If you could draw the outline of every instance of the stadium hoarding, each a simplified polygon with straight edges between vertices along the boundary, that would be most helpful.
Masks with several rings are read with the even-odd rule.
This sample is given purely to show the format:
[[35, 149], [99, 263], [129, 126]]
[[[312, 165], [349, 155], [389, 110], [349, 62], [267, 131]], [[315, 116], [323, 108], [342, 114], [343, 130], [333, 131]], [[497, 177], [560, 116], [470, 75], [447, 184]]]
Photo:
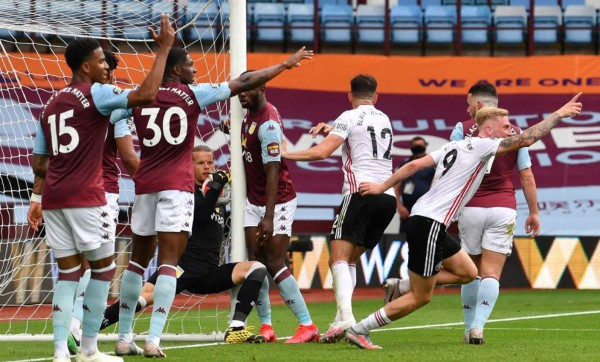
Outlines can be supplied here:
[[[516, 238], [512, 254], [508, 257], [500, 283], [503, 288], [523, 288], [546, 289], [565, 288], [588, 289], [600, 289], [600, 239], [596, 237], [580, 237], [543, 236], [534, 238]], [[382, 241], [372, 250], [363, 255], [357, 265], [357, 287], [379, 287], [387, 278], [394, 277], [408, 278], [407, 266], [408, 254], [407, 244], [401, 235], [385, 235]], [[297, 240], [303, 242], [312, 241], [313, 248], [311, 252], [292, 252], [290, 258], [290, 266], [297, 281], [301, 288], [306, 289], [320, 288], [331, 289], [333, 279], [328, 265], [329, 253], [328, 235], [296, 235]]]
[[[584, 112], [580, 117], [564, 121], [547, 137], [530, 148], [537, 185], [543, 235], [566, 235], [589, 236], [600, 235], [600, 186], [597, 175], [600, 164], [600, 63], [595, 56], [552, 56], [501, 58], [473, 57], [391, 57], [372, 55], [347, 55], [319, 54], [311, 61], [303, 62], [300, 69], [286, 72], [268, 83], [267, 97], [277, 107], [283, 116], [289, 150], [305, 149], [319, 142], [323, 137], [312, 138], [307, 131], [320, 121], [330, 122], [350, 106], [347, 99], [349, 80], [358, 73], [372, 74], [378, 79], [380, 95], [377, 106], [391, 117], [395, 141], [391, 146], [394, 166], [398, 165], [410, 154], [409, 140], [418, 134], [429, 142], [428, 151], [433, 151], [445, 143], [455, 123], [467, 119], [466, 94], [470, 85], [481, 80], [488, 80], [497, 86], [500, 96], [500, 106], [509, 109], [513, 123], [525, 129], [559, 107], [578, 91], [583, 91]], [[28, 162], [35, 134], [35, 121], [42, 105], [56, 88], [64, 86], [70, 73], [63, 62], [56, 62], [57, 54], [4, 53], [0, 56], [10, 58], [0, 64], [1, 117], [5, 125], [0, 131], [0, 144], [4, 155], [0, 163], [0, 172], [14, 184], [32, 183], [33, 178]], [[327, 232], [335, 211], [341, 200], [341, 151], [337, 150], [331, 158], [317, 162], [288, 162], [299, 197], [296, 230], [303, 232]], [[154, 59], [150, 54], [122, 55], [121, 67], [117, 70], [118, 84], [124, 87], [139, 83]], [[225, 137], [212, 131], [219, 120], [203, 114], [198, 121], [200, 132], [197, 143], [205, 143], [217, 151], [217, 164], [224, 164], [229, 158]], [[223, 72], [219, 66], [209, 66], [215, 59], [199, 53], [192, 53], [192, 59], [206, 63], [214, 74], [197, 74], [197, 82], [222, 81]], [[249, 68], [257, 69], [287, 59], [287, 54], [248, 54]], [[133, 186], [130, 178], [120, 180], [122, 192], [120, 200], [124, 208], [133, 200]], [[518, 217], [517, 236], [524, 233], [522, 225], [528, 212], [522, 193], [518, 191]], [[23, 193], [5, 187], [0, 195], [0, 203], [10, 204], [15, 197], [21, 197]], [[16, 127], [7, 121], [16, 118], [24, 120]], [[17, 103], [25, 100], [29, 102], [27, 108]], [[17, 219], [23, 223], [22, 209]]]

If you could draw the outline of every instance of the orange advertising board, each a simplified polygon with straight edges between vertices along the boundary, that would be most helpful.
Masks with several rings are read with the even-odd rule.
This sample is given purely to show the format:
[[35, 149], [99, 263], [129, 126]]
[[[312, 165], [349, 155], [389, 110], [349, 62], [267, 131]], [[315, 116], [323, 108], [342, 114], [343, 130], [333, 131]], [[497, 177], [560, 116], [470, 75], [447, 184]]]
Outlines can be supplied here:
[[[494, 83], [501, 94], [569, 94], [579, 92], [600, 94], [600, 58], [596, 56], [573, 55], [499, 58], [476, 57], [392, 57], [373, 55], [318, 54], [310, 61], [304, 61], [298, 70], [287, 72], [270, 82], [270, 86], [283, 89], [348, 92], [350, 78], [359, 73], [371, 74], [379, 80], [379, 93], [399, 94], [464, 95], [470, 86], [481, 79]], [[21, 85], [30, 87], [55, 88], [63, 86], [71, 74], [62, 59], [62, 54], [9, 53], [0, 55], [0, 69], [4, 77], [4, 84], [17, 81], [14, 77], [15, 73]], [[196, 64], [198, 82], [218, 82], [226, 79], [228, 66], [225, 55], [190, 53]], [[117, 75], [121, 82], [139, 84], [151, 66], [153, 57], [149, 54], [120, 54], [121, 62]], [[248, 55], [248, 69], [258, 69], [272, 65], [287, 59], [287, 54], [253, 53]], [[6, 72], [13, 68], [17, 73]]]

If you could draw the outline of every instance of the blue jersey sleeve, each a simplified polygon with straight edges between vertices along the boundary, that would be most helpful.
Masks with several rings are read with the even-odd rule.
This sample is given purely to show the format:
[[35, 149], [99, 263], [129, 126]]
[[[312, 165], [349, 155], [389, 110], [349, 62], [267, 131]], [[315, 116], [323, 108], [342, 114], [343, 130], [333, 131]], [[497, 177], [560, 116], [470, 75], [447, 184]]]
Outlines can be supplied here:
[[464, 134], [463, 127], [461, 122], [458, 122], [454, 128], [452, 132], [450, 137], [450, 141], [459, 141], [463, 139], [464, 139]]
[[261, 146], [261, 154], [263, 163], [274, 162], [281, 162], [281, 146], [283, 137], [283, 133], [280, 124], [272, 120], [269, 120], [261, 125], [258, 131], [258, 136]]
[[41, 122], [37, 123], [36, 137], [34, 143], [33, 155], [34, 154], [45, 155], [49, 155], [49, 152], [47, 146], [46, 140], [41, 126]]
[[204, 108], [214, 103], [228, 99], [231, 95], [231, 91], [227, 82], [224, 82], [217, 85], [207, 83], [203, 83], [196, 85], [189, 85], [197, 100], [200, 108]]
[[528, 147], [523, 147], [518, 150], [517, 161], [517, 169], [519, 170], [523, 170], [531, 167], [532, 165], [531, 159], [528, 151]]
[[129, 126], [129, 119], [125, 118], [116, 122], [114, 126], [114, 139], [126, 137], [131, 135], [131, 132]]
[[111, 114], [110, 118], [110, 122], [111, 124], [115, 124], [121, 120], [130, 118], [132, 115], [132, 109], [115, 109]]
[[101, 114], [106, 116], [110, 115], [113, 110], [123, 108], [127, 108], [128, 102], [128, 95], [131, 91], [131, 89], [124, 90], [110, 84], [93, 83], [91, 90], [91, 94], [96, 107]]

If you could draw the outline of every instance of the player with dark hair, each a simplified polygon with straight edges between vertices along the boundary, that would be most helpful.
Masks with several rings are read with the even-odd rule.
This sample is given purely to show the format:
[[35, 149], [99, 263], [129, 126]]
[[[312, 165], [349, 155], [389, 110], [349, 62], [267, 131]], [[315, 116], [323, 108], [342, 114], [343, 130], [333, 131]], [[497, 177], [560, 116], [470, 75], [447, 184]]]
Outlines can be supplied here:
[[375, 108], [377, 83], [373, 77], [368, 75], [357, 75], [351, 81], [351, 92], [347, 95], [353, 109], [343, 113], [337, 118], [332, 127], [318, 127], [312, 131], [316, 133], [322, 129], [329, 132], [321, 143], [307, 150], [285, 153], [283, 157], [298, 161], [310, 161], [326, 159], [343, 144], [342, 159], [344, 175], [343, 192], [343, 199], [332, 228], [329, 265], [333, 275], [333, 285], [337, 306], [337, 314], [329, 329], [319, 340], [323, 343], [331, 343], [339, 341], [344, 335], [345, 330], [356, 323], [352, 310], [352, 296], [356, 281], [356, 264], [361, 255], [368, 249], [374, 249], [395, 214], [396, 204], [394, 193], [391, 189], [382, 195], [361, 195], [358, 187], [361, 182], [382, 182], [392, 174], [392, 157], [389, 146], [393, 143], [391, 123], [387, 115]]
[[[499, 294], [499, 282], [506, 258], [511, 254], [513, 237], [516, 220], [516, 209], [515, 188], [512, 181], [515, 168], [519, 170], [519, 175], [524, 194], [529, 210], [529, 215], [525, 222], [525, 231], [535, 237], [540, 229], [540, 224], [535, 180], [531, 167], [531, 162], [527, 148], [520, 148], [518, 151], [495, 157], [478, 190], [458, 217], [458, 224], [462, 246], [471, 257], [478, 269], [478, 277], [473, 281], [462, 286], [461, 294], [465, 326], [465, 342], [476, 344], [484, 343], [483, 328], [493, 309]], [[484, 107], [497, 107], [498, 97], [494, 86], [486, 82], [480, 82], [471, 87], [467, 96], [468, 110], [471, 120], [457, 123], [449, 139], [458, 141], [468, 137], [477, 136], [478, 132], [474, 119], [478, 110]], [[514, 135], [523, 132], [518, 127], [511, 125]]]
[[[283, 124], [277, 109], [267, 101], [265, 94], [265, 84], [263, 83], [252, 89], [240, 93], [239, 98], [242, 107], [248, 110], [245, 118], [242, 123], [242, 143], [246, 182], [247, 197], [244, 221], [246, 244], [250, 260], [257, 260], [263, 263], [277, 286], [283, 299], [297, 317], [299, 324], [297, 331], [286, 343], [303, 343], [317, 340], [319, 336], [318, 328], [313, 322], [297, 283], [291, 272], [285, 264], [286, 256], [292, 231], [292, 225], [296, 209], [296, 195], [287, 165], [281, 158], [281, 146], [283, 139]], [[276, 342], [277, 338], [272, 327], [268, 280], [265, 279], [259, 295], [257, 310], [261, 323], [259, 334], [265, 337], [268, 342]]]
[[[286, 254], [289, 246], [293, 220], [296, 208], [296, 196], [286, 163], [280, 158], [280, 149], [283, 138], [283, 125], [277, 109], [266, 100], [264, 84], [254, 89], [241, 93], [239, 97], [242, 107], [249, 110], [242, 124], [242, 142], [245, 169], [247, 176], [247, 198], [244, 222], [248, 252], [250, 260], [259, 260], [266, 264], [269, 273], [279, 288], [282, 297], [297, 317], [300, 324], [296, 334], [285, 343], [302, 343], [319, 340], [318, 330], [312, 320], [296, 281], [289, 269], [285, 266]], [[257, 312], [261, 322], [260, 335], [265, 337], [267, 342], [276, 342], [277, 338], [271, 323], [271, 310], [269, 296], [269, 283], [266, 278], [259, 295], [257, 306]], [[221, 126], [224, 131], [228, 133], [229, 124], [225, 121]]]
[[[223, 170], [215, 171], [213, 150], [206, 146], [196, 146], [193, 150], [195, 193], [194, 215], [191, 235], [185, 249], [178, 263], [179, 274], [175, 294], [179, 294], [185, 290], [197, 294], [219, 293], [240, 284], [235, 310], [224, 340], [229, 343], [258, 343], [266, 341], [263, 336], [253, 334], [244, 324], [258, 297], [258, 293], [267, 274], [265, 266], [259, 262], [251, 261], [220, 265], [220, 252], [224, 236], [225, 208], [223, 204], [218, 204], [219, 195], [225, 184], [229, 182], [229, 177]], [[136, 313], [153, 304], [153, 293], [158, 275], [156, 271], [145, 283], [135, 308]], [[119, 321], [119, 302], [117, 301], [106, 309], [101, 330]], [[212, 179], [205, 196], [202, 189], [205, 182], [212, 174]], [[138, 355], [142, 352], [139, 348]]]
[[[122, 90], [113, 85], [107, 84], [108, 68], [104, 52], [97, 40], [86, 38], [76, 39], [69, 43], [65, 52], [65, 58], [73, 74], [71, 83], [50, 98], [41, 114], [32, 161], [35, 178], [31, 205], [28, 215], [29, 225], [37, 231], [42, 220], [42, 208], [45, 222], [47, 243], [52, 248], [59, 272], [52, 300], [54, 341], [55, 350], [54, 361], [70, 361], [67, 343], [75, 295], [80, 276], [80, 253], [84, 254], [91, 267], [91, 275], [83, 302], [83, 329], [80, 350], [76, 357], [78, 361], [123, 361], [119, 358], [100, 353], [97, 347], [97, 336], [111, 281], [115, 271], [115, 265], [113, 261], [115, 232], [113, 219], [105, 197], [102, 176], [102, 154], [107, 126], [112, 111], [119, 108], [142, 106], [153, 101], [157, 93], [168, 53], [175, 36], [167, 15], [162, 15], [160, 35], [150, 28], [151, 35], [158, 46], [157, 53], [152, 69], [139, 88], [132, 90]], [[44, 197], [43, 204], [41, 198], [42, 188]]]
[[149, 333], [144, 348], [144, 355], [148, 357], [166, 357], [160, 347], [160, 339], [175, 295], [177, 263], [183, 252], [192, 229], [194, 202], [194, 179], [191, 153], [197, 128], [196, 123], [202, 109], [206, 107], [264, 83], [286, 70], [298, 66], [300, 61], [311, 58], [313, 53], [302, 48], [286, 61], [264, 69], [244, 74], [233, 80], [214, 85], [206, 83], [194, 85], [196, 71], [192, 59], [184, 49], [172, 48], [168, 55], [161, 86], [156, 101], [147, 106], [127, 111], [123, 116], [132, 114], [140, 141], [141, 155], [140, 165], [134, 176], [136, 195], [132, 213], [131, 226], [133, 231], [131, 260], [121, 279], [120, 296], [119, 337], [115, 349], [116, 354], [130, 354], [133, 350], [133, 321], [136, 304], [142, 288], [142, 276], [149, 261], [153, 258], [158, 238], [158, 273], [153, 294], [154, 304]]
[[[133, 175], [138, 167], [139, 159], [135, 152], [128, 119], [121, 119], [114, 124], [109, 122], [104, 149], [102, 164], [104, 189], [108, 207], [111, 211], [110, 217], [113, 219], [115, 228], [118, 221], [120, 208], [118, 203], [119, 191], [118, 179], [121, 172], [116, 162], [117, 150], [129, 175]], [[75, 299], [68, 343], [69, 350], [72, 354], [76, 354], [80, 344], [81, 334], [81, 323], [83, 316], [83, 300], [85, 296], [85, 292], [91, 275], [91, 271], [85, 257], [81, 256], [82, 269], [83, 273], [79, 281]], [[117, 57], [112, 52], [104, 50], [108, 70], [107, 83], [116, 85], [115, 71], [119, 61]]]
[[[479, 137], [468, 137], [461, 141], [451, 141], [440, 149], [424, 157], [409, 163], [397, 171], [382, 184], [374, 183], [362, 183], [359, 188], [362, 194], [380, 194], [420, 169], [437, 165], [434, 180], [431, 188], [414, 206], [408, 223], [407, 240], [409, 247], [408, 267], [409, 271], [411, 292], [397, 298], [346, 331], [346, 340], [360, 348], [371, 349], [382, 349], [370, 342], [369, 335], [370, 330], [384, 326], [419, 309], [431, 300], [438, 273], [442, 266], [442, 259], [444, 254], [446, 227], [470, 200], [481, 183], [488, 163], [492, 157], [515, 151], [522, 147], [527, 147], [548, 134], [561, 119], [580, 114], [583, 105], [578, 100], [580, 93], [566, 104], [547, 118], [518, 135], [514, 135], [508, 119], [508, 111], [492, 107], [485, 107], [477, 112], [476, 119], [479, 132]], [[472, 260], [465, 258], [470, 269], [476, 270]], [[471, 280], [475, 279], [476, 273], [472, 274]]]

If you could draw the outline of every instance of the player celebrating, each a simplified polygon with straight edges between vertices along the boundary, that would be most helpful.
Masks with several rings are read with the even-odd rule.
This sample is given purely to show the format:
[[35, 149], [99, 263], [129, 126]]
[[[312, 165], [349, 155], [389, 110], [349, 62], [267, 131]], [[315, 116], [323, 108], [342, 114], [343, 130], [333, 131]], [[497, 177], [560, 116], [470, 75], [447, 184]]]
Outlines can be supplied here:
[[131, 260], [122, 277], [120, 293], [119, 339], [114, 350], [118, 354], [135, 354], [136, 349], [133, 342], [133, 320], [136, 304], [142, 288], [142, 276], [149, 261], [153, 257], [158, 235], [158, 273], [153, 294], [154, 309], [152, 314], [150, 329], [144, 348], [144, 355], [148, 357], [166, 357], [160, 348], [160, 339], [176, 290], [176, 265], [184, 250], [191, 231], [194, 205], [194, 185], [191, 156], [198, 117], [202, 108], [240, 93], [273, 78], [285, 70], [298, 66], [301, 60], [311, 58], [313, 53], [302, 48], [287, 60], [271, 67], [245, 74], [234, 80], [217, 85], [207, 84], [192, 85], [196, 71], [192, 59], [184, 49], [174, 48], [169, 52], [164, 77], [156, 101], [151, 105], [133, 110], [133, 117], [140, 140], [141, 154], [140, 165], [134, 177], [136, 192], [131, 221], [133, 234]]
[[[459, 216], [458, 224], [462, 246], [477, 265], [479, 277], [462, 287], [461, 293], [465, 326], [465, 341], [474, 344], [483, 344], [483, 327], [493, 309], [499, 293], [499, 282], [505, 261], [511, 252], [516, 215], [516, 200], [512, 178], [515, 167], [519, 170], [519, 175], [529, 210], [529, 215], [525, 223], [525, 231], [535, 237], [540, 229], [540, 224], [535, 181], [531, 168], [531, 162], [527, 148], [520, 148], [517, 152], [509, 153], [495, 158], [488, 173], [484, 177], [480, 187]], [[472, 86], [467, 97], [469, 115], [474, 119], [476, 111], [484, 107], [498, 105], [498, 96], [495, 88], [491, 83], [483, 82]], [[478, 132], [474, 120], [458, 123], [452, 132], [451, 140], [461, 140], [467, 137], [476, 136]], [[522, 133], [519, 128], [512, 124], [514, 134]]]
[[[108, 68], [103, 50], [96, 40], [85, 38], [72, 40], [65, 52], [66, 61], [73, 74], [72, 81], [68, 86], [52, 96], [42, 112], [34, 150], [33, 169], [36, 176], [32, 201], [28, 216], [31, 227], [37, 230], [42, 220], [42, 211], [46, 223], [47, 243], [52, 248], [59, 270], [59, 274], [53, 296], [54, 362], [70, 361], [67, 342], [73, 307], [73, 303], [80, 275], [80, 251], [86, 256], [91, 268], [91, 275], [83, 302], [84, 315], [81, 349], [77, 354], [77, 361], [122, 361], [122, 359], [100, 353], [97, 348], [97, 335], [115, 266], [113, 261], [114, 247], [114, 224], [104, 193], [101, 164], [104, 139], [110, 114], [114, 109], [145, 105], [153, 100], [158, 90], [168, 51], [175, 37], [167, 15], [161, 18], [160, 36], [151, 29], [151, 34], [158, 46], [156, 59], [148, 76], [137, 90], [121, 90], [113, 85], [106, 85]], [[43, 188], [44, 201], [42, 205], [40, 193]]]
[[[228, 175], [222, 171], [215, 171], [213, 150], [206, 146], [196, 146], [193, 151], [195, 194], [194, 217], [192, 227], [192, 233], [177, 266], [184, 272], [177, 278], [176, 295], [185, 290], [197, 294], [218, 293], [241, 284], [233, 317], [225, 336], [225, 341], [229, 343], [258, 343], [266, 341], [263, 336], [253, 334], [244, 325], [246, 319], [258, 297], [258, 293], [267, 274], [265, 266], [258, 262], [253, 261], [227, 264], [219, 266], [221, 246], [224, 234], [224, 223], [226, 218], [224, 206], [217, 206], [218, 197], [224, 185], [230, 181]], [[144, 285], [136, 306], [136, 312], [153, 304], [153, 293], [158, 273], [154, 273]], [[119, 301], [106, 309], [101, 330], [117, 322], [119, 317]], [[202, 192], [203, 183], [213, 174], [206, 196]], [[144, 352], [139, 348], [138, 353]]]
[[[447, 226], [471, 198], [480, 184], [485, 173], [486, 165], [493, 156], [506, 154], [522, 147], [527, 147], [548, 134], [553, 127], [563, 118], [581, 114], [582, 105], [578, 100], [580, 92], [570, 101], [543, 121], [514, 136], [508, 118], [508, 111], [491, 107], [483, 108], [477, 112], [476, 119], [480, 137], [469, 137], [461, 141], [453, 141], [427, 156], [409, 163], [397, 171], [382, 184], [370, 183], [361, 183], [360, 188], [361, 194], [380, 194], [422, 168], [437, 165], [432, 188], [418, 200], [413, 209], [408, 223], [407, 240], [409, 247], [408, 266], [411, 284], [411, 292], [396, 299], [346, 331], [346, 339], [360, 348], [373, 349], [382, 349], [370, 341], [368, 331], [388, 324], [415, 311], [430, 301], [436, 281], [436, 275], [441, 268], [445, 234]], [[469, 258], [467, 263], [474, 264]]]
[[331, 253], [329, 263], [333, 277], [333, 287], [336, 299], [338, 314], [328, 330], [321, 338], [319, 342], [328, 343], [336, 342], [342, 338], [346, 329], [356, 323], [352, 311], [352, 295], [356, 282], [356, 264], [359, 258], [366, 250], [375, 247], [395, 213], [396, 201], [393, 190], [388, 190], [382, 195], [360, 195], [358, 185], [362, 182], [382, 182], [392, 174], [392, 157], [389, 146], [393, 144], [391, 126], [389, 117], [374, 107], [377, 100], [377, 81], [369, 75], [358, 75], [351, 80], [351, 92], [348, 97], [353, 109], [341, 114], [330, 129], [325, 127], [329, 134], [319, 145], [303, 151], [284, 153], [285, 158], [300, 161], [311, 161], [326, 159], [340, 146], [344, 143], [342, 160], [344, 174], [343, 199], [333, 225], [331, 239]]
[[[102, 163], [104, 188], [107, 204], [111, 211], [111, 217], [114, 221], [115, 228], [118, 221], [119, 211], [118, 199], [119, 195], [119, 190], [118, 179], [120, 170], [116, 162], [117, 149], [121, 159], [129, 175], [133, 175], [139, 164], [139, 160], [134, 148], [129, 125], [128, 119], [120, 119], [115, 124], [109, 123], [104, 148]], [[75, 299], [68, 343], [69, 351], [73, 354], [77, 354], [77, 349], [80, 344], [81, 332], [81, 323], [83, 316], [83, 301], [91, 273], [86, 259], [81, 257], [82, 267], [85, 271], [79, 281]], [[116, 84], [116, 78], [114, 72], [118, 65], [119, 60], [112, 52], [104, 50], [106, 61], [108, 65], [108, 84]]]

